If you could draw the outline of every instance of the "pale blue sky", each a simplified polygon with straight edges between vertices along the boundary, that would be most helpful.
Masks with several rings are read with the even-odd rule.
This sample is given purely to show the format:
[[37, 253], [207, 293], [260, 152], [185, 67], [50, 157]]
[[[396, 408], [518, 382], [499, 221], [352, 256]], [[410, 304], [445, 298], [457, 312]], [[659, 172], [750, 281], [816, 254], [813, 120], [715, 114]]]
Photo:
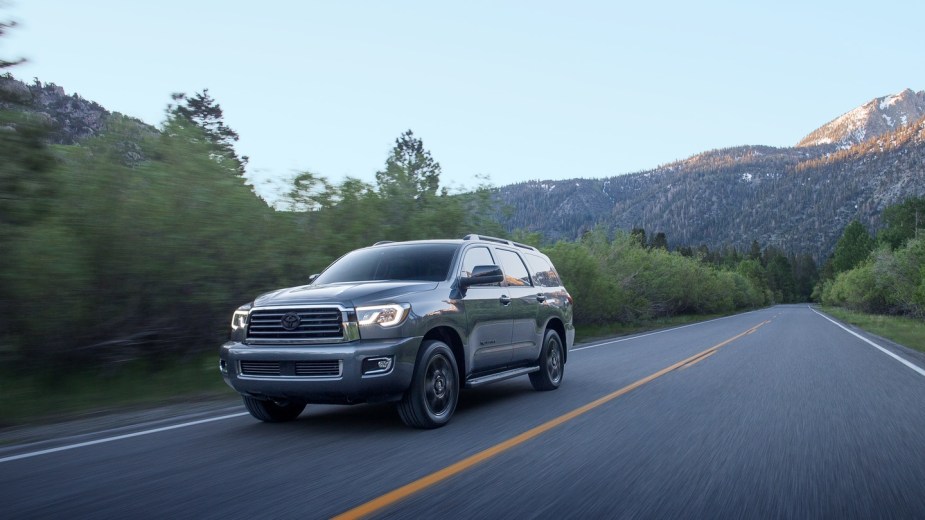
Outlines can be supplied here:
[[20, 79], [53, 82], [113, 110], [159, 125], [172, 92], [209, 89], [225, 111], [226, 123], [240, 133], [238, 152], [251, 157], [249, 173], [254, 179], [282, 179], [306, 169], [338, 181], [348, 174], [372, 182], [398, 135], [410, 127], [443, 166], [443, 184], [474, 187], [476, 174], [488, 175], [495, 186], [534, 179], [608, 176], [648, 169], [707, 150], [745, 144], [792, 145], [816, 127], [873, 98], [909, 89], [925, 90], [925, 39], [921, 36], [925, 2], [621, 2], [379, 1], [233, 1], [15, 0], [1, 13], [22, 23], [0, 41], [0, 57], [25, 56], [30, 62], [11, 70]]

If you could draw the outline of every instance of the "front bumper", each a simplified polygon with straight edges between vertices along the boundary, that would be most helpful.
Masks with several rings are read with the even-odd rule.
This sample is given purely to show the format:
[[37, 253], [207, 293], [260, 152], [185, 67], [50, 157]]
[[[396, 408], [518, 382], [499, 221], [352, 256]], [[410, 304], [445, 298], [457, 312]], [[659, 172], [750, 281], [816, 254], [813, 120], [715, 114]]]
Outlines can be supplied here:
[[[348, 404], [399, 400], [410, 385], [421, 337], [379, 340], [362, 340], [345, 343], [296, 346], [282, 345], [250, 345], [238, 342], [227, 342], [222, 346], [220, 356], [220, 369], [226, 383], [239, 393], [262, 399], [295, 400], [310, 403]], [[371, 358], [392, 358], [391, 368], [382, 373], [363, 373], [363, 361]], [[303, 375], [307, 372], [296, 370], [295, 366], [311, 366], [316, 364], [338, 368], [321, 375]], [[246, 369], [253, 366], [268, 366], [279, 367], [279, 373], [268, 374]]]

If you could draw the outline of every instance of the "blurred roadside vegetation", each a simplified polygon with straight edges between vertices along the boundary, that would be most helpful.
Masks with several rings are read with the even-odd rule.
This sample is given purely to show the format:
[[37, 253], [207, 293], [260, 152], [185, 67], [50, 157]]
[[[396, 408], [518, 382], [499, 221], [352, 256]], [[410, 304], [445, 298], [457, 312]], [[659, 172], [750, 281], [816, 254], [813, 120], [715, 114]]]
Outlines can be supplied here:
[[921, 321], [925, 318], [925, 237], [922, 233], [925, 226], [925, 198], [912, 197], [900, 204], [886, 208], [883, 215], [884, 226], [874, 238], [857, 220], [848, 225], [838, 243], [832, 258], [824, 266], [821, 279], [814, 292], [814, 297], [824, 305], [863, 313], [906, 317]]

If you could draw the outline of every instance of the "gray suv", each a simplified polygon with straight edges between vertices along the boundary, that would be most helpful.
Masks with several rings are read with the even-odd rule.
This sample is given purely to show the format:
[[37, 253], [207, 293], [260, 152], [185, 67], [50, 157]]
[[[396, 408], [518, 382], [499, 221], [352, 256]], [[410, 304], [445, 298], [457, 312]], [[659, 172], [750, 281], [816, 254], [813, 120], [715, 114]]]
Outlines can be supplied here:
[[554, 390], [560, 385], [574, 336], [572, 300], [547, 256], [533, 247], [493, 237], [469, 235], [460, 240], [383, 242], [345, 254], [305, 286], [276, 290], [240, 307], [233, 315], [231, 337], [221, 348], [220, 369], [226, 383], [242, 395], [246, 408], [256, 418], [271, 423], [295, 419], [308, 403], [348, 404], [353, 403], [397, 402], [400, 416], [409, 427], [434, 428], [448, 423], [456, 407], [460, 390], [527, 374], [535, 390]]

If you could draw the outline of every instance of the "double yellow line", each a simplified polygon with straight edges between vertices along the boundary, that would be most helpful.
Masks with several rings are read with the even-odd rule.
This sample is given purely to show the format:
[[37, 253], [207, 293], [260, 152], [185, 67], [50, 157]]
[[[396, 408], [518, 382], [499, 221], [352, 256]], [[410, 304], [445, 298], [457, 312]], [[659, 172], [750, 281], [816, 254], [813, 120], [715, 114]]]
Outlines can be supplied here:
[[472, 467], [540, 435], [589, 411], [598, 407], [673, 371], [693, 365], [712, 355], [721, 348], [745, 336], [753, 333], [770, 321], [765, 321], [735, 336], [607, 395], [480, 452], [459, 461], [438, 471], [428, 475], [336, 516], [334, 520], [359, 519], [379, 511], [423, 490], [463, 472]]

